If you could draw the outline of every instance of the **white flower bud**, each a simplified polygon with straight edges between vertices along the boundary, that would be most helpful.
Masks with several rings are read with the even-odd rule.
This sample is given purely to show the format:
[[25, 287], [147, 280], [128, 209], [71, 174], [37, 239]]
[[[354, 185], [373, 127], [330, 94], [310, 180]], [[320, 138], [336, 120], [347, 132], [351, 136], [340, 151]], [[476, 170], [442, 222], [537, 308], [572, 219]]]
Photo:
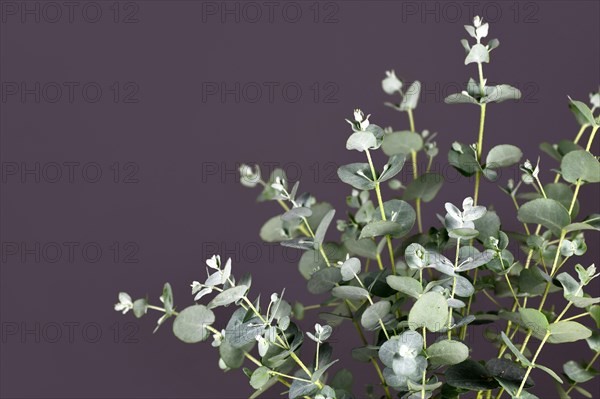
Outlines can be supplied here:
[[359, 109], [355, 109], [354, 112], [354, 118], [356, 122], [362, 122], [364, 118], [364, 113]]
[[385, 92], [390, 95], [400, 91], [403, 85], [401, 81], [397, 77], [394, 70], [386, 71], [386, 77], [382, 81], [382, 87]]

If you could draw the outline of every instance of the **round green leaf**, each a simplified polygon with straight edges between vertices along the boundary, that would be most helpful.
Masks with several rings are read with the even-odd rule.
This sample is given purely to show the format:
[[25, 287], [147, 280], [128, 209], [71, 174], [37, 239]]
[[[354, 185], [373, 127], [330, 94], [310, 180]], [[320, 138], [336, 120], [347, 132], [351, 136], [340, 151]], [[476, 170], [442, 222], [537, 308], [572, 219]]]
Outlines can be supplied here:
[[283, 225], [284, 222], [279, 215], [271, 218], [261, 227], [259, 235], [262, 240], [266, 242], [278, 242], [286, 240], [290, 238], [286, 234]]
[[408, 295], [418, 299], [423, 292], [423, 288], [420, 282], [413, 278], [405, 276], [400, 276], [390, 275], [386, 277], [387, 284], [392, 288], [397, 291]]
[[435, 173], [425, 173], [409, 184], [405, 190], [403, 198], [408, 201], [414, 200], [418, 198], [425, 202], [429, 202], [434, 199], [441, 188], [444, 180], [442, 175]]
[[523, 154], [521, 150], [517, 146], [506, 144], [493, 147], [489, 152], [486, 158], [486, 168], [496, 169], [510, 166], [515, 164], [519, 162]]
[[483, 45], [478, 43], [472, 46], [465, 60], [465, 65], [472, 63], [489, 63], [489, 52], [487, 48]]
[[328, 292], [338, 283], [342, 280], [342, 276], [339, 268], [330, 267], [326, 267], [317, 271], [313, 274], [308, 282], [307, 288], [309, 292], [316, 295], [321, 294]]
[[252, 374], [250, 381], [250, 385], [255, 389], [259, 389], [263, 387], [267, 383], [271, 377], [268, 368], [263, 366], [256, 369]]
[[384, 140], [382, 145], [382, 149], [385, 154], [389, 156], [398, 155], [407, 155], [412, 153], [412, 151], [417, 152], [423, 148], [423, 140], [420, 134], [409, 131], [400, 131], [398, 132], [394, 132], [384, 136]]
[[391, 306], [390, 302], [386, 301], [380, 301], [368, 307], [363, 313], [361, 317], [361, 323], [363, 327], [369, 330], [373, 329], [379, 324], [379, 320], [383, 320], [386, 315], [390, 312]]
[[574, 361], [569, 361], [563, 365], [563, 370], [568, 377], [573, 381], [580, 383], [584, 383], [594, 378], [598, 374], [594, 369], [589, 369]]
[[420, 297], [416, 302], [410, 311], [408, 319], [409, 326], [411, 330], [414, 330], [425, 326], [429, 331], [436, 332], [446, 327], [448, 320], [448, 308], [446, 300], [444, 296], [437, 292], [428, 292]]
[[369, 295], [368, 291], [362, 287], [350, 286], [337, 286], [332, 288], [332, 296], [343, 299], [357, 300], [366, 299]]
[[460, 363], [467, 359], [469, 355], [469, 350], [467, 346], [458, 341], [450, 341], [445, 339], [435, 343], [426, 349], [428, 359], [434, 367], [435, 366], [452, 365]]
[[540, 224], [545, 227], [551, 230], [556, 236], [560, 236], [562, 228], [566, 226], [571, 222], [569, 214], [566, 208], [556, 200], [540, 198], [523, 204], [519, 209], [518, 214], [518, 218], [521, 222], [526, 223]]
[[600, 163], [589, 151], [581, 150], [576, 151], [572, 151], [564, 156], [561, 162], [561, 169], [562, 177], [567, 181], [571, 183], [575, 183], [579, 180], [590, 183], [596, 183], [600, 182]]
[[375, 188], [375, 182], [372, 181], [373, 177], [368, 163], [354, 163], [339, 167], [337, 173], [341, 181], [352, 186], [353, 187], [360, 190], [371, 190]]
[[523, 324], [522, 325], [533, 332], [533, 335], [539, 338], [544, 336], [548, 329], [549, 324], [547, 319], [545, 315], [537, 309], [525, 308], [520, 308], [519, 311]]
[[215, 320], [215, 314], [209, 309], [202, 305], [193, 305], [182, 310], [176, 318], [173, 324], [173, 332], [175, 336], [185, 343], [196, 343], [204, 340], [208, 337], [209, 333], [205, 326], [211, 325]]
[[243, 297], [248, 289], [248, 287], [244, 285], [240, 285], [231, 288], [219, 293], [218, 295], [214, 297], [212, 301], [208, 304], [208, 308], [211, 309], [221, 306], [225, 306], [237, 301]]
[[244, 352], [242, 349], [233, 347], [228, 341], [229, 340], [225, 339], [221, 343], [219, 347], [219, 352], [220, 356], [228, 367], [232, 369], [238, 368], [242, 366], [245, 358]]
[[369, 132], [364, 132], [362, 131], [353, 133], [348, 139], [346, 143], [346, 150], [356, 150], [360, 152], [364, 152], [365, 150], [378, 148], [377, 140], [373, 133]]

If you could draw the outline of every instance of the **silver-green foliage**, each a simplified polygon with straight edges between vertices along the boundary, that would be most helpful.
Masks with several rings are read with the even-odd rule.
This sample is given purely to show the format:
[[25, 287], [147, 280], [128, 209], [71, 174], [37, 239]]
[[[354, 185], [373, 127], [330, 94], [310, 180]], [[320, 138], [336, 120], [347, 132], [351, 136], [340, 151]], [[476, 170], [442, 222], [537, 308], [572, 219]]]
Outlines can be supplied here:
[[[299, 190], [299, 182], [291, 183], [280, 168], [263, 175], [259, 166], [240, 166], [240, 176], [243, 186], [263, 188], [257, 200], [278, 202], [282, 213], [269, 219], [260, 230], [261, 239], [303, 251], [298, 267], [310, 293], [318, 295], [318, 305], [287, 302], [282, 291], [265, 298], [253, 292], [251, 275], [234, 276], [231, 258], [223, 263], [217, 254], [206, 261], [207, 278], [190, 284], [195, 304], [177, 311], [170, 284], [165, 284], [158, 307], [121, 291], [115, 310], [144, 318], [151, 309], [161, 312], [156, 329], [172, 317], [174, 335], [187, 344], [212, 339], [212, 346], [218, 349], [221, 370], [242, 368], [255, 398], [281, 382], [289, 398], [341, 399], [364, 395], [353, 391], [352, 365], [341, 369], [333, 355], [333, 338], [351, 341], [343, 325], [357, 330], [357, 342], [351, 357], [374, 366], [374, 383], [367, 388], [367, 396], [410, 399], [453, 399], [474, 390], [478, 398], [489, 397], [537, 398], [533, 377], [544, 384], [555, 380], [560, 398], [570, 398], [571, 393], [589, 394], [582, 386], [598, 374], [592, 364], [600, 355], [600, 312], [596, 266], [581, 266], [576, 259], [587, 252], [586, 236], [600, 230], [600, 215], [593, 213], [581, 218], [578, 198], [588, 185], [600, 182], [600, 163], [591, 150], [600, 119], [593, 114], [600, 106], [600, 92], [590, 95], [591, 108], [583, 102], [569, 99], [569, 107], [581, 129], [574, 140], [540, 146], [556, 163], [522, 161], [524, 151], [512, 144], [499, 144], [483, 152], [484, 115], [489, 104], [520, 99], [520, 90], [505, 84], [488, 87], [483, 71], [499, 41], [482, 42], [489, 34], [489, 25], [477, 17], [465, 29], [474, 42], [464, 39], [465, 65], [476, 65], [479, 79], [470, 79], [464, 91], [447, 97], [446, 102], [478, 105], [481, 113], [477, 143], [467, 144], [455, 141], [448, 152], [448, 163], [462, 175], [475, 177], [475, 195], [457, 198], [451, 190], [443, 190], [444, 178], [430, 169], [439, 150], [430, 131], [416, 132], [414, 117], [422, 84], [416, 81], [408, 85], [389, 70], [382, 82], [383, 91], [397, 100], [385, 104], [408, 116], [408, 129], [383, 128], [371, 122], [371, 117], [358, 109], [353, 112], [345, 148], [357, 156], [357, 161], [338, 168], [339, 179], [352, 188], [345, 201], [350, 211], [336, 221], [333, 206]], [[501, 183], [498, 193], [504, 192], [515, 212], [500, 219], [500, 213], [478, 203], [479, 184], [501, 180], [500, 169], [508, 168], [521, 176]], [[537, 359], [546, 344], [561, 345], [554, 356], [565, 357], [562, 377]], [[443, 209], [428, 210], [439, 218], [428, 230], [422, 227], [421, 204], [434, 200], [442, 192], [449, 197]], [[499, 354], [486, 360], [480, 347], [469, 347], [468, 335], [483, 334]], [[304, 333], [302, 321], [311, 309], [320, 309], [320, 321]], [[592, 355], [572, 351], [567, 344], [586, 340]], [[412, 178], [399, 177], [406, 162], [412, 164]], [[393, 190], [393, 198], [383, 201], [385, 185]], [[221, 320], [223, 308], [234, 308], [228, 320]], [[548, 296], [557, 296], [557, 307], [548, 306]], [[418, 157], [427, 158], [427, 168], [419, 168]], [[337, 227], [340, 239], [334, 240], [332, 224]], [[510, 231], [506, 226], [521, 226], [523, 231]], [[476, 313], [473, 307], [475, 297], [479, 301]]]

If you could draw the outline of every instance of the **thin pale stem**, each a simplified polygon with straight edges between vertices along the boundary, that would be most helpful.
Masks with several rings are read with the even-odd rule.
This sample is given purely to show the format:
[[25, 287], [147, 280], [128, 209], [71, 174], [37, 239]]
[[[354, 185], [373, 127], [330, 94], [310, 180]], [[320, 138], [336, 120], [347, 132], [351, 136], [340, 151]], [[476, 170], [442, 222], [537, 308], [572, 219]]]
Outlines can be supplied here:
[[[369, 150], [365, 150], [375, 186], [375, 189], [381, 216], [382, 220], [387, 221], [386, 217], [379, 183], [377, 180], [377, 176], [373, 162]], [[396, 274], [395, 262], [393, 248], [390, 235], [386, 235], [386, 239], [390, 258], [392, 274]]]
[[[449, 312], [447, 325], [448, 329], [447, 336], [448, 336], [448, 340], [452, 340], [452, 333], [450, 329], [452, 321], [452, 309], [453, 308], [449, 307]], [[456, 250], [454, 268], [458, 267], [459, 254], [460, 244], [460, 238], [457, 238]], [[456, 278], [454, 275], [453, 280], [451, 298], [454, 299], [456, 290]]]
[[524, 388], [526, 381], [529, 376], [530, 373], [533, 368], [538, 357], [543, 347], [550, 336], [550, 332], [549, 333], [548, 331], [542, 340], [537, 350], [532, 359], [531, 364], [527, 369], [523, 379], [515, 396], [519, 398]]

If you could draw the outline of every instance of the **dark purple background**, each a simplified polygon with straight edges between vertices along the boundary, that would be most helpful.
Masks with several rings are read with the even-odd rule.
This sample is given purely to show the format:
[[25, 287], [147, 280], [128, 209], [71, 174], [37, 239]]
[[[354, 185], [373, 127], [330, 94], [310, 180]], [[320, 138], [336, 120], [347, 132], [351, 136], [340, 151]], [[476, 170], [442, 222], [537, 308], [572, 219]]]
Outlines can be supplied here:
[[[71, 21], [68, 7], [61, 4], [62, 17], [53, 22], [57, 8], [44, 2], [2, 2], [1, 29], [1, 101], [2, 221], [0, 397], [7, 398], [237, 398], [249, 396], [250, 388], [238, 370], [224, 375], [217, 367], [218, 356], [208, 343], [190, 346], [177, 342], [167, 325], [153, 335], [156, 313], [138, 321], [130, 314], [123, 318], [111, 309], [121, 289], [137, 298], [147, 294], [156, 303], [164, 281], [171, 281], [179, 309], [192, 303], [188, 284], [204, 276], [204, 259], [216, 251], [234, 257], [235, 272], [253, 271], [255, 292], [266, 295], [286, 287], [286, 297], [312, 304], [319, 300], [306, 294], [304, 281], [296, 271], [297, 253], [261, 243], [257, 233], [264, 220], [280, 211], [276, 204], [254, 204], [257, 193], [239, 186], [234, 171], [239, 161], [286, 168], [291, 178], [302, 180], [301, 188], [333, 203], [342, 216], [348, 187], [335, 181], [335, 168], [345, 163], [363, 161], [360, 154], [343, 149], [349, 128], [344, 120], [356, 106], [372, 114], [372, 123], [406, 129], [406, 117], [382, 105], [390, 99], [379, 87], [385, 70], [393, 68], [407, 81], [421, 79], [425, 88], [415, 115], [417, 128], [438, 132], [440, 171], [452, 140], [475, 142], [479, 109], [468, 105], [446, 106], [441, 99], [462, 87], [477, 68], [463, 66], [464, 54], [458, 40], [467, 36], [461, 25], [471, 22], [471, 8], [491, 21], [490, 38], [498, 37], [502, 43], [483, 70], [491, 83], [510, 83], [524, 92], [522, 101], [489, 106], [484, 148], [501, 143], [515, 143], [535, 162], [539, 142], [573, 138], [578, 128], [566, 106], [567, 95], [586, 101], [599, 82], [599, 3], [595, 1], [478, 2], [364, 1], [332, 2], [276, 2], [271, 21], [267, 5], [259, 1], [263, 18], [253, 22], [256, 9], [239, 2], [156, 1], [118, 2], [75, 2]], [[472, 183], [443, 168], [449, 180], [437, 200], [424, 206], [424, 225], [435, 223], [444, 201], [459, 202], [472, 191]], [[480, 203], [496, 205], [507, 228], [519, 228], [509, 201], [492, 182], [483, 184]], [[567, 359], [585, 360], [591, 357], [584, 345], [560, 346], [560, 360], [550, 345], [540, 360], [557, 368]], [[358, 340], [347, 324], [343, 333], [335, 332], [336, 353], [345, 359]], [[583, 187], [582, 215], [598, 210], [598, 188]], [[363, 395], [363, 383], [376, 380], [369, 366], [350, 364], [357, 375], [356, 394]], [[533, 372], [544, 398], [554, 397], [553, 384], [547, 375]], [[598, 259], [598, 236], [588, 234], [588, 263]], [[543, 154], [541, 179], [550, 182], [555, 163]], [[239, 82], [238, 94], [210, 95], [214, 84], [234, 88]], [[39, 242], [39, 254], [12, 255], [9, 249], [33, 249]], [[233, 14], [211, 15], [212, 6], [236, 10]], [[41, 169], [38, 183], [34, 174], [19, 175], [22, 170], [37, 166]], [[34, 88], [39, 81], [39, 100], [22, 89]], [[53, 183], [56, 163], [62, 165], [62, 177]], [[63, 251], [61, 259], [51, 262], [57, 244]], [[101, 87], [102, 97], [94, 102], [94, 87]], [[304, 324], [308, 329], [317, 318], [314, 312]], [[39, 15], [19, 13], [39, 6]], [[74, 162], [72, 180], [64, 163]], [[295, 102], [295, 87], [301, 87], [302, 96]], [[95, 263], [94, 247], [103, 251]], [[56, 98], [56, 85], [63, 89], [62, 97]], [[92, 184], [97, 167], [103, 174]], [[76, 247], [70, 260], [67, 245]], [[597, 393], [598, 382], [586, 386]], [[479, 307], [492, 305], [482, 297]], [[475, 358], [493, 354], [489, 348]], [[275, 86], [273, 97], [269, 97], [268, 86]], [[303, 13], [294, 24], [297, 8]], [[264, 90], [257, 98], [256, 84]], [[268, 397], [277, 397], [279, 386]], [[68, 86], [75, 87], [70, 99]]]

